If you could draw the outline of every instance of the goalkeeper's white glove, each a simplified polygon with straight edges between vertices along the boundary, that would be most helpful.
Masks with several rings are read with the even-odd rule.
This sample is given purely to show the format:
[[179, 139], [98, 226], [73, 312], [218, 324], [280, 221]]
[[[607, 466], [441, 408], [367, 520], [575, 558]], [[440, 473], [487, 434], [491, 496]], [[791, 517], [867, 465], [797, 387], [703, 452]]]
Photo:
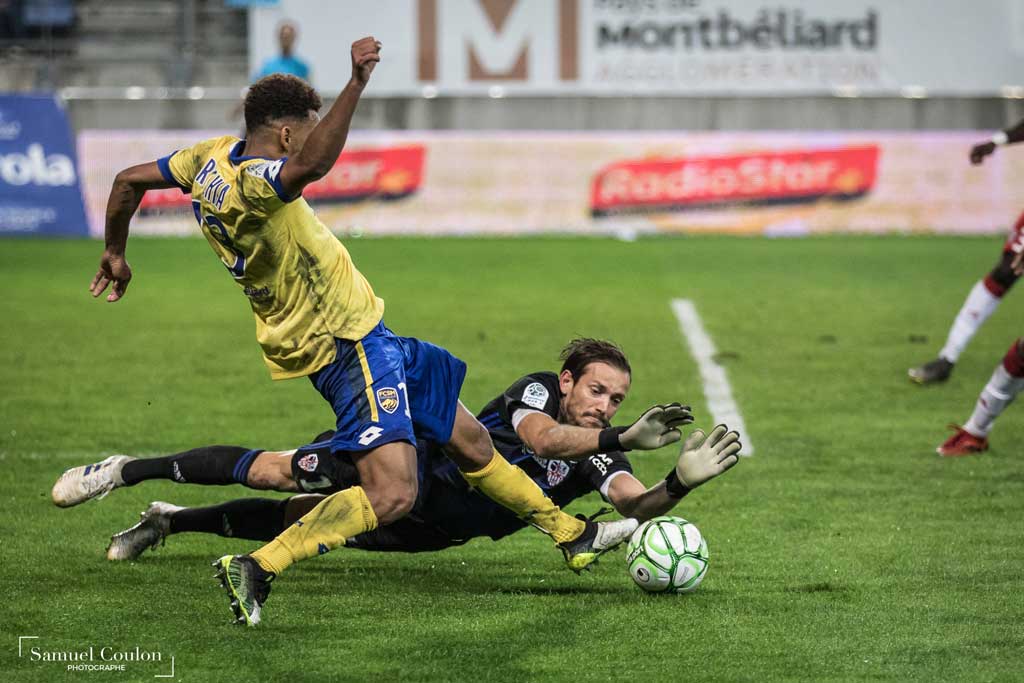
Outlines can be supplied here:
[[680, 440], [681, 434], [679, 427], [693, 422], [693, 416], [689, 406], [683, 406], [677, 403], [665, 405], [656, 405], [648, 409], [630, 427], [618, 427], [602, 430], [599, 439], [600, 452], [639, 450], [653, 450]]
[[680, 498], [694, 488], [721, 474], [737, 464], [742, 446], [739, 433], [735, 431], [729, 431], [727, 425], [721, 424], [715, 427], [709, 435], [698, 429], [691, 433], [685, 442], [675, 466], [666, 478], [666, 488], [670, 496]]

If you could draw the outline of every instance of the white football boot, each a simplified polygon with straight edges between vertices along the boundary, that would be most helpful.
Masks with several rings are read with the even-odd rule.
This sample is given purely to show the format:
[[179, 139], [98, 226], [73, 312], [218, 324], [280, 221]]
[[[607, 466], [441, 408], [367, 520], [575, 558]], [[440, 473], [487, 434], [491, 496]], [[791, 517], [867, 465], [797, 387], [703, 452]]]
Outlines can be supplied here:
[[71, 507], [96, 497], [102, 498], [113, 489], [124, 485], [121, 475], [122, 466], [135, 459], [125, 455], [113, 455], [98, 463], [68, 469], [58, 478], [51, 491], [52, 500], [58, 507]]
[[629, 518], [605, 522], [594, 522], [593, 518], [599, 514], [586, 519], [583, 515], [577, 515], [586, 525], [582, 534], [576, 540], [558, 544], [564, 555], [567, 567], [578, 574], [585, 569], [589, 570], [601, 555], [617, 547], [628, 539], [639, 526], [637, 519]]
[[164, 502], [157, 501], [150, 504], [149, 508], [142, 513], [140, 521], [133, 526], [112, 536], [107, 549], [107, 559], [112, 561], [135, 560], [148, 548], [154, 548], [163, 543], [170, 530], [170, 519], [172, 514], [184, 508]]

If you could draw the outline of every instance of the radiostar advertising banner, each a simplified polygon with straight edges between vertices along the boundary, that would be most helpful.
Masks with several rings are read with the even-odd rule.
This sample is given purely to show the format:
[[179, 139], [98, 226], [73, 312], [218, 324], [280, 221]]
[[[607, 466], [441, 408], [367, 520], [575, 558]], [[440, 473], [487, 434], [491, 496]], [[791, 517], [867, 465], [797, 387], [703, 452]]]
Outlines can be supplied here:
[[364, 35], [375, 35], [385, 46], [366, 97], [438, 95], [699, 95], [703, 94], [794, 95], [846, 93], [897, 94], [909, 87], [934, 94], [959, 95], [999, 94], [1004, 88], [1024, 85], [1024, 3], [1019, 0], [898, 0], [455, 0], [349, 0], [329, 3], [316, 0], [281, 0], [276, 6], [250, 10], [250, 67], [253, 74], [266, 59], [277, 56], [277, 23], [286, 18], [299, 26], [297, 54], [310, 63], [315, 86], [336, 93], [350, 78], [349, 44]]
[[52, 95], [0, 95], [0, 235], [23, 234], [68, 235], [87, 235], [88, 230], [76, 166], [76, 154], [72, 135], [65, 114]]
[[[909, 133], [846, 132], [826, 133], [722, 132], [620, 133], [415, 133], [353, 132], [331, 173], [303, 193], [327, 226], [340, 235], [502, 235], [547, 233], [631, 235], [653, 233], [718, 233], [777, 236], [851, 232], [864, 233], [918, 232], [990, 234], [1006, 232], [1024, 206], [1024, 149], [1001, 148], [978, 167], [968, 162], [970, 146], [989, 137], [990, 132], [913, 132]], [[78, 139], [92, 235], [102, 236], [104, 208], [114, 175], [128, 165], [150, 161], [218, 132], [179, 131], [85, 131]], [[134, 234], [198, 235], [188, 196], [175, 188], [147, 193], [131, 228]]]

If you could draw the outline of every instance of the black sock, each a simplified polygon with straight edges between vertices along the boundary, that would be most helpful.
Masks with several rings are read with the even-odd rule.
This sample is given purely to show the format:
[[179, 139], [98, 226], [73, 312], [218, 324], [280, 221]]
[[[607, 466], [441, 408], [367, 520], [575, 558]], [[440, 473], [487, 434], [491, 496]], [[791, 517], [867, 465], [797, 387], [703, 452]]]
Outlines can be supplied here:
[[124, 465], [121, 475], [126, 485], [130, 486], [149, 479], [168, 479], [177, 482], [210, 485], [225, 485], [246, 482], [248, 472], [253, 460], [261, 451], [248, 449], [238, 446], [207, 446], [164, 457], [134, 460]]
[[213, 533], [221, 536], [263, 541], [271, 541], [284, 530], [285, 511], [288, 499], [247, 498], [234, 500], [214, 506], [197, 508], [187, 508], [173, 514], [170, 519], [170, 533], [193, 532]]

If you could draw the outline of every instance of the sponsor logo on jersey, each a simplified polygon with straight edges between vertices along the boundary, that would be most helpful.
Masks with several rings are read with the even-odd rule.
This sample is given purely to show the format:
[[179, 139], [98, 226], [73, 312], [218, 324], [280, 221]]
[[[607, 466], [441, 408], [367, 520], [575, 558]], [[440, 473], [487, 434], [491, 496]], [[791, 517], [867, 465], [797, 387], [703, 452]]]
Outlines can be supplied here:
[[533, 382], [526, 387], [522, 396], [522, 402], [531, 407], [538, 409], [543, 409], [547, 402], [549, 397], [549, 393], [542, 383], [537, 382]]
[[264, 161], [249, 165], [244, 168], [244, 172], [249, 175], [259, 178], [262, 178], [267, 170], [271, 162], [267, 161]]
[[608, 165], [595, 175], [592, 182], [591, 211], [594, 216], [634, 213], [676, 211], [740, 205], [775, 205], [781, 203], [809, 203], [823, 198], [852, 199], [866, 195], [876, 183], [879, 152], [877, 144], [823, 149], [804, 149], [712, 156], [621, 160]]
[[550, 486], [556, 486], [563, 482], [571, 471], [570, 463], [560, 460], [549, 460], [547, 467], [547, 481]]
[[269, 181], [273, 182], [277, 177], [284, 162], [284, 159], [273, 161], [267, 160], [245, 166], [244, 172], [248, 175], [260, 178], [264, 178]]
[[307, 472], [313, 472], [317, 469], [319, 462], [318, 455], [315, 453], [309, 453], [298, 460], [297, 464], [299, 468]]
[[267, 286], [257, 288], [250, 286], [246, 286], [242, 292], [249, 298], [256, 300], [271, 299], [271, 289]]
[[589, 459], [592, 465], [600, 472], [602, 476], [607, 475], [608, 471], [608, 466], [612, 464], [612, 460], [605, 454], [597, 454], [589, 457]]
[[272, 182], [276, 180], [285, 160], [281, 159], [268, 164], [265, 173], [265, 177]]
[[384, 387], [377, 390], [376, 394], [378, 403], [385, 412], [392, 414], [399, 408], [399, 398], [397, 390], [391, 387]]

